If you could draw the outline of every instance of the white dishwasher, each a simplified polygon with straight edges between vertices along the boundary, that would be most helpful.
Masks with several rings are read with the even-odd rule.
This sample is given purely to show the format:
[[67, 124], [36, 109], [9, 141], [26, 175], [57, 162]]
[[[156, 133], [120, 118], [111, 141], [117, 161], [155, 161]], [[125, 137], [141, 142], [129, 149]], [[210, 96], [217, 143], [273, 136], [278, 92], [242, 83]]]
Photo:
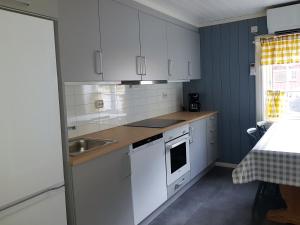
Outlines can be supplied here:
[[132, 191], [134, 214], [134, 219], [135, 225], [139, 224], [143, 220], [148, 216], [163, 203], [167, 200], [166, 170], [165, 159], [165, 148], [164, 144], [163, 135], [159, 134], [154, 136], [135, 143], [131, 145], [130, 154], [132, 174]]

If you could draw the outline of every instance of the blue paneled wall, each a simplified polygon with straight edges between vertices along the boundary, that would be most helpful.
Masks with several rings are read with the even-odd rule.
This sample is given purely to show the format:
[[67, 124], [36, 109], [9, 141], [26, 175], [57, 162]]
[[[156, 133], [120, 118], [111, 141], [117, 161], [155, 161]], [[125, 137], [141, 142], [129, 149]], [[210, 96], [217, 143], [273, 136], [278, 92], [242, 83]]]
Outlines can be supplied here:
[[256, 112], [255, 105], [255, 77], [249, 75], [249, 64], [255, 62], [255, 46], [253, 43], [255, 35], [251, 34], [250, 30], [251, 26], [258, 26], [258, 35], [267, 33], [266, 16], [258, 18], [206, 27], [200, 29], [201, 41], [201, 61], [202, 79], [184, 84], [184, 101], [187, 105], [187, 96], [189, 92], [199, 92], [203, 110], [215, 110], [219, 111], [219, 121], [218, 125], [219, 133], [219, 162], [238, 163], [245, 155], [249, 150], [249, 140], [245, 130], [250, 127], [255, 126], [256, 120], [255, 116]]

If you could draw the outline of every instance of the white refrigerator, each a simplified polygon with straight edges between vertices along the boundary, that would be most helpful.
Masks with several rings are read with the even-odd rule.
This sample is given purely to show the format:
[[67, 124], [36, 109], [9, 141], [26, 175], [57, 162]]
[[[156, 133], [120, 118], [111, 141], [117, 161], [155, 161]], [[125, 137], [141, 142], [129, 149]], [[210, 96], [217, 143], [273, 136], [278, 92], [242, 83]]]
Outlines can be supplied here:
[[64, 183], [61, 128], [58, 85], [55, 45], [54, 26], [53, 21], [8, 11], [0, 9], [0, 225], [67, 225]]

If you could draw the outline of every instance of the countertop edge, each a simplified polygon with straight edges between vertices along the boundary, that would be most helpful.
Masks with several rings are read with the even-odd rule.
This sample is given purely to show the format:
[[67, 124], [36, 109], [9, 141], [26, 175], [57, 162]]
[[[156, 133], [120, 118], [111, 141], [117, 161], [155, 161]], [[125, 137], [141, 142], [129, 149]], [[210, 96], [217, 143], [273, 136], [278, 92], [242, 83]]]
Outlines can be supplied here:
[[[192, 123], [192, 122], [207, 118], [214, 115], [219, 113], [216, 111], [208, 111], [204, 112], [199, 112], [200, 115], [193, 118], [177, 124], [164, 128], [157, 129], [149, 128], [142, 128], [145, 129], [152, 129], [147, 131], [151, 131], [151, 135], [143, 136], [137, 138], [133, 141], [127, 141], [117, 142], [114, 144], [109, 145], [105, 147], [100, 147], [99, 149], [95, 149], [89, 152], [85, 153], [84, 154], [72, 157], [70, 156], [69, 160], [69, 164], [71, 167], [78, 166], [92, 160], [114, 152], [123, 149], [128, 146], [136, 142], [144, 139], [176, 128], [188, 124]], [[115, 127], [110, 129], [97, 132], [81, 136], [84, 137], [89, 138], [92, 136], [96, 136], [113, 129], [117, 130], [119, 128], [124, 128], [124, 126], [118, 126], [120, 127]], [[176, 113], [172, 113], [156, 117], [154, 118], [170, 118], [175, 119], [177, 114], [188, 114], [191, 112], [174, 112]], [[196, 113], [192, 113], [190, 114], [194, 114]], [[179, 118], [177, 119], [181, 119], [183, 118]]]

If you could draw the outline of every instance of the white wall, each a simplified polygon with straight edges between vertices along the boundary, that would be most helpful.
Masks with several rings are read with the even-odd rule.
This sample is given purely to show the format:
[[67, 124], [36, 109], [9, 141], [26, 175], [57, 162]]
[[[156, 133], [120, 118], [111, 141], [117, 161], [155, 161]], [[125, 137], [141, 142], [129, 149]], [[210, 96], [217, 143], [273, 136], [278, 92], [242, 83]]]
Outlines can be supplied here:
[[[157, 116], [174, 112], [181, 110], [182, 102], [182, 83], [172, 83], [168, 84], [146, 85], [136, 86], [114, 85], [65, 85], [66, 93], [68, 126], [76, 126], [76, 130], [69, 130], [69, 138], [75, 137], [85, 134], [107, 129], [129, 123]], [[96, 110], [94, 102], [100, 99], [104, 100], [104, 108]]]

